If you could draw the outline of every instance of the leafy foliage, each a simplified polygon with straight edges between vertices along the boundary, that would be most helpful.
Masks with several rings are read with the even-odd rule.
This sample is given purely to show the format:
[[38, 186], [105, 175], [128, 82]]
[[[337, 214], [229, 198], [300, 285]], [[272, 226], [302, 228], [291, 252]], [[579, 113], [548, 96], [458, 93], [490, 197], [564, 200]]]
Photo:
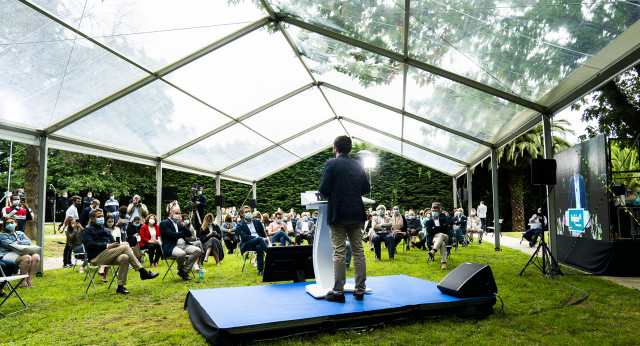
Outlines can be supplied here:
[[625, 184], [629, 190], [636, 192], [640, 192], [640, 172], [630, 173], [614, 173], [617, 172], [621, 172], [636, 171], [640, 170], [640, 164], [638, 160], [638, 148], [621, 145], [618, 141], [611, 141], [611, 166], [614, 182], [617, 184]]

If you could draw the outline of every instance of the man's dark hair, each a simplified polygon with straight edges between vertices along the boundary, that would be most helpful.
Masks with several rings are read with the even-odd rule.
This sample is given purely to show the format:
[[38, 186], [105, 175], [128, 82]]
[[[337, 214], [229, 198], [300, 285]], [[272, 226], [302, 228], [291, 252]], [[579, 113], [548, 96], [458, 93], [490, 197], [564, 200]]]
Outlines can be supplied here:
[[71, 197], [71, 200], [75, 202], [76, 201], [82, 201], [82, 197], [75, 195]]
[[340, 154], [348, 154], [351, 152], [352, 148], [352, 142], [350, 137], [346, 136], [339, 136], [335, 138], [334, 142], [334, 146]]
[[103, 210], [99, 208], [97, 208], [93, 210], [89, 213], [90, 218], [94, 218], [96, 213], [99, 212], [103, 212]]

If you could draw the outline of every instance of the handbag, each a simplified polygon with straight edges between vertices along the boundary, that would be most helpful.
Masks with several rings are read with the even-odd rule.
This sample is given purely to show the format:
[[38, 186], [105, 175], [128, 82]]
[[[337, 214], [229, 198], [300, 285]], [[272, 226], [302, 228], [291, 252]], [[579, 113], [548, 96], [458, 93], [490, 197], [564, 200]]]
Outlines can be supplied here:
[[18, 255], [31, 254], [35, 254], [40, 252], [41, 247], [36, 245], [24, 245], [13, 243], [9, 244], [8, 243], [8, 247], [12, 250], [10, 251], [17, 253]]

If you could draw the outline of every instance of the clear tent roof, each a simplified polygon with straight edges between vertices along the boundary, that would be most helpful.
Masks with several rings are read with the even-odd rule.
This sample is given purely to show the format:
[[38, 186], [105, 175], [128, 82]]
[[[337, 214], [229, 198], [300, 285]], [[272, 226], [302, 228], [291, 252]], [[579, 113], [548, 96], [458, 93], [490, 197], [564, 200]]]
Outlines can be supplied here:
[[0, 0], [0, 138], [36, 143], [45, 134], [51, 147], [151, 164], [161, 161], [165, 167], [252, 183], [330, 147], [335, 136], [344, 134], [453, 176], [460, 175], [501, 146], [640, 60], [640, 4], [624, 1], [511, 1], [355, 0], [351, 1], [289, 0], [167, 1], [81, 0]]

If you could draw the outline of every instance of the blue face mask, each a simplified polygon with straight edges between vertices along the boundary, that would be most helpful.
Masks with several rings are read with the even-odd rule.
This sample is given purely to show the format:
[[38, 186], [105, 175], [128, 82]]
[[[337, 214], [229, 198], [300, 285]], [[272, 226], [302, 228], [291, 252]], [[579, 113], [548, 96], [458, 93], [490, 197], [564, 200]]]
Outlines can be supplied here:
[[178, 222], [178, 220], [182, 217], [178, 214], [174, 214], [172, 217], [172, 218], [174, 222]]
[[411, 215], [410, 214], [409, 219], [414, 219], [414, 217], [415, 216]]
[[384, 214], [384, 210], [380, 209], [382, 210], [378, 210], [378, 215], [383, 216]]
[[182, 222], [185, 224], [183, 225], [188, 226], [190, 222], [188, 221], [190, 220], [186, 220]]
[[393, 211], [394, 215], [398, 215], [399, 214], [399, 210], [395, 210]]
[[101, 218], [96, 218], [96, 224], [100, 226], [102, 226], [104, 223], [104, 219], [103, 217]]
[[438, 212], [433, 212], [432, 214], [433, 218], [438, 218], [439, 214]]
[[303, 219], [304, 222], [307, 222], [308, 221], [308, 217], [306, 216], [304, 216]]
[[277, 219], [276, 221], [277, 223], [281, 223], [282, 221], [282, 219]]
[[8, 224], [7, 223], [6, 228], [9, 231], [13, 231], [15, 229], [16, 225], [14, 224]]
[[245, 213], [244, 218], [245, 216], [245, 220], [251, 220], [252, 216], [251, 218], [251, 214], [252, 213], [249, 212]]

